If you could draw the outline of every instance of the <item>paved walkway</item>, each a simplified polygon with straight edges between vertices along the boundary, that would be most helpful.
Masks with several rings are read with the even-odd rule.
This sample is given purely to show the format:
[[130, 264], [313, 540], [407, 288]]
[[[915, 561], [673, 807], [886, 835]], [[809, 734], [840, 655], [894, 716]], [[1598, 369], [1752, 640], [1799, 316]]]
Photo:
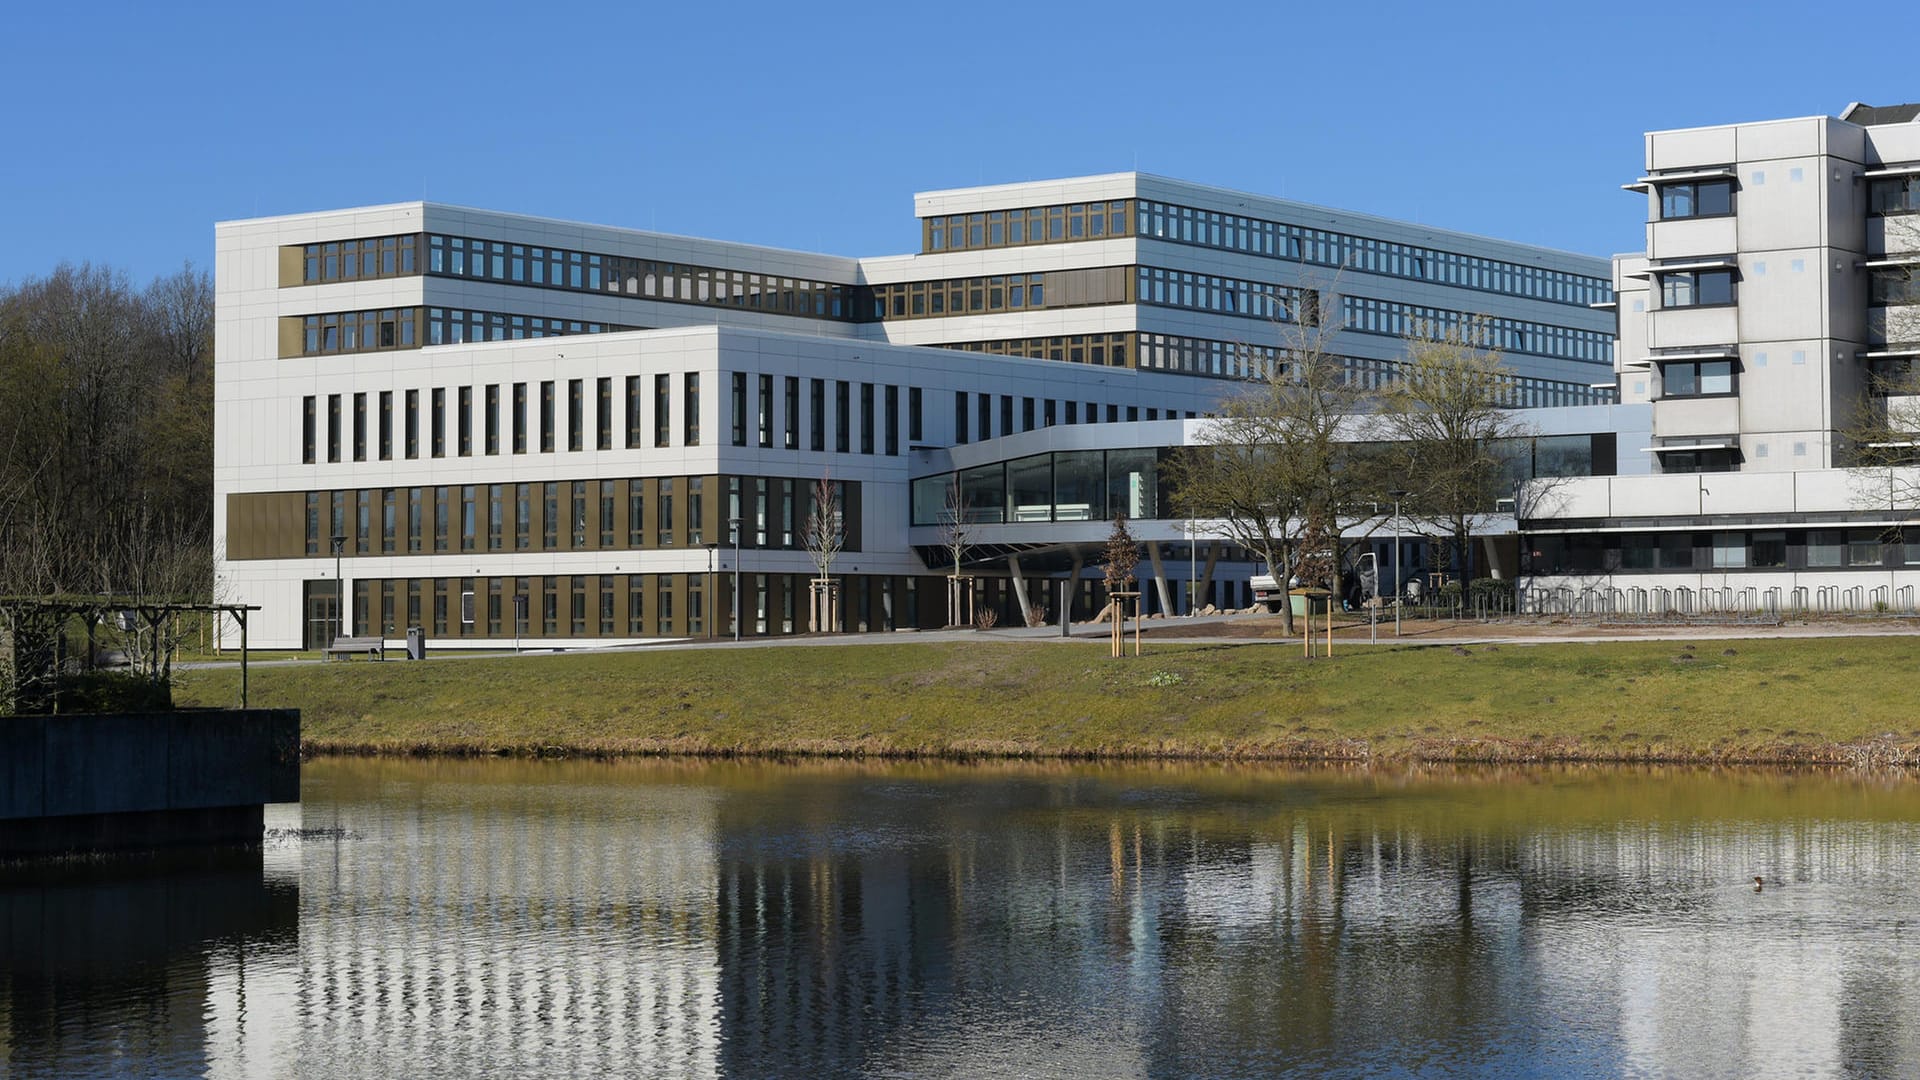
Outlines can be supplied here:
[[[1687, 625], [1596, 628], [1565, 634], [1501, 631], [1502, 623], [1485, 624], [1485, 632], [1474, 632], [1472, 623], [1423, 624], [1396, 638], [1389, 624], [1382, 622], [1377, 642], [1362, 636], [1335, 636], [1336, 647], [1419, 647], [1558, 644], [1594, 644], [1624, 641], [1709, 641], [1771, 639], [1821, 639], [1871, 637], [1920, 637], [1920, 627], [1905, 621], [1860, 620], [1776, 625]], [[597, 653], [703, 649], [747, 649], [947, 642], [1007, 641], [1035, 644], [1109, 641], [1110, 629], [1106, 624], [1075, 624], [1071, 638], [1063, 637], [1058, 626], [1012, 627], [989, 630], [955, 629], [727, 640], [670, 640], [644, 644], [527, 650], [517, 654], [502, 650], [429, 653], [434, 661], [473, 660]], [[1143, 645], [1219, 645], [1299, 648], [1298, 638], [1181, 634], [1184, 629], [1261, 618], [1242, 614], [1146, 620]], [[250, 659], [249, 667], [278, 667], [321, 663], [317, 658]], [[238, 659], [175, 663], [175, 669], [196, 670], [238, 667]], [[1131, 641], [1136, 621], [1128, 620], [1127, 635]], [[371, 663], [366, 660], [336, 660], [331, 663]]]

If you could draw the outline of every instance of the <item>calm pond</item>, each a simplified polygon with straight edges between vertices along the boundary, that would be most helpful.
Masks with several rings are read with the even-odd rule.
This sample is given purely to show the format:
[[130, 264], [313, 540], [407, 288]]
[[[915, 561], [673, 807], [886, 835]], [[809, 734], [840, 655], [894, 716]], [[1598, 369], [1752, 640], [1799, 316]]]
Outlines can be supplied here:
[[1920, 781], [1830, 774], [1601, 768], [1353, 770], [1178, 766], [317, 760], [306, 767], [302, 805], [269, 808], [270, 842], [245, 856], [120, 860], [0, 874], [0, 1076], [426, 1076], [1649, 1076], [1900, 1075], [1920, 1067]]

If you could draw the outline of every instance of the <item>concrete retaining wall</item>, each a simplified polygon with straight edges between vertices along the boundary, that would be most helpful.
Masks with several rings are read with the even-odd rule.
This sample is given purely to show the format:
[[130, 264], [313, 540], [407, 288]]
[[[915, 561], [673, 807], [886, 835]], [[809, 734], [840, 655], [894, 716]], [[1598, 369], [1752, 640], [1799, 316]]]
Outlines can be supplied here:
[[253, 709], [15, 717], [0, 719], [0, 856], [62, 851], [158, 846], [244, 839], [249, 827], [257, 840], [261, 805], [299, 799], [299, 711]]

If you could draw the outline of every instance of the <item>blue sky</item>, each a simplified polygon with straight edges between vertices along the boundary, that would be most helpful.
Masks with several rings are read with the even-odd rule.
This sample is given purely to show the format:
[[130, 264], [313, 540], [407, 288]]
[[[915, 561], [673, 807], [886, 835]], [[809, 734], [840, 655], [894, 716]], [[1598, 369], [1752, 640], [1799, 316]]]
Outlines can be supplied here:
[[[1604, 5], [1430, 3], [968, 4], [410, 4], [406, 2], [311, 4], [18, 4], [9, 13], [7, 62], [0, 66], [0, 283], [44, 273], [62, 260], [108, 262], [143, 280], [190, 260], [210, 265], [213, 221], [418, 198], [849, 255], [893, 254], [913, 248], [912, 191], [1134, 169], [1598, 255], [1638, 247], [1643, 206], [1616, 186], [1638, 174], [1644, 130], [1837, 112], [1850, 101], [1920, 101], [1905, 49], [1920, 14], [1815, 14], [1803, 3], [1693, 4], [1678, 12]], [[1893, 43], [1887, 62], [1865, 63], [1876, 42]]]

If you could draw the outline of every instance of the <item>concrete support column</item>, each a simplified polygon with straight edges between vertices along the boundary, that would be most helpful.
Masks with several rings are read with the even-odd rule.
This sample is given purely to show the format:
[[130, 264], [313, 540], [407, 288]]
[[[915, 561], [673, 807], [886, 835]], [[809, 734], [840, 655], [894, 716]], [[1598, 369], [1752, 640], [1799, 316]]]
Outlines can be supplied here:
[[1175, 609], [1171, 599], [1171, 592], [1157, 543], [1149, 543], [1147, 546], [1154, 575], [1154, 580], [1163, 615], [1172, 615]]
[[1019, 625], [1026, 626], [1026, 618], [1029, 607], [1028, 594], [1021, 567], [1017, 556], [1008, 556], [1010, 576], [1018, 609]]

